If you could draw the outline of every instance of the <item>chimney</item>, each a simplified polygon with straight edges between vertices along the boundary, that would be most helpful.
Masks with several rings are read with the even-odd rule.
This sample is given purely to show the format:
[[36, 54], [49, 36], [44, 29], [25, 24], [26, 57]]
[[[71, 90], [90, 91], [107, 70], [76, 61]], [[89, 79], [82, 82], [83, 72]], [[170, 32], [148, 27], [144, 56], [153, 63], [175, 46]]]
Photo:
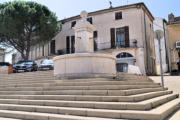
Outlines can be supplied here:
[[174, 14], [172, 13], [168, 15], [168, 22], [171, 23], [175, 21], [174, 18]]

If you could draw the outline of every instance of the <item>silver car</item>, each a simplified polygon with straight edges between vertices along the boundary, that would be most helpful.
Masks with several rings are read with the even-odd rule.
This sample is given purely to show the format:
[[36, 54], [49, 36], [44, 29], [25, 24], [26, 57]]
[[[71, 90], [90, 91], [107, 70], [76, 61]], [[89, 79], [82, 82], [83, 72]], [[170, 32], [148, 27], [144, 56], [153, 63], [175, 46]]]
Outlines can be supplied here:
[[39, 67], [39, 70], [53, 70], [54, 68], [54, 64], [53, 60], [45, 59], [47, 60], [42, 60]]

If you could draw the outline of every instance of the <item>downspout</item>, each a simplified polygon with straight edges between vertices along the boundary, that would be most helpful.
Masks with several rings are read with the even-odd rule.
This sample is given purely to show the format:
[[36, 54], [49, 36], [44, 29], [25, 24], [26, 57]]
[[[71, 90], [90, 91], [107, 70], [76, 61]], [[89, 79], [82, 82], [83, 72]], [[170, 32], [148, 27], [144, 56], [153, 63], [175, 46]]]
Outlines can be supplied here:
[[[167, 42], [166, 35], [167, 37], [166, 33], [166, 29], [164, 23], [165, 23], [163, 19], [163, 24], [164, 36], [165, 44], [166, 56], [166, 64], [169, 62], [167, 54], [168, 53], [167, 48]], [[169, 70], [169, 66], [168, 64], [168, 68]], [[168, 60], [168, 61], [167, 62], [167, 60]]]
[[171, 74], [172, 71], [172, 61], [171, 56], [172, 58], [171, 53], [171, 47], [169, 33], [169, 26], [167, 24], [167, 29], [168, 43], [168, 51], [169, 57], [168, 55], [169, 59], [169, 70]]
[[144, 15], [144, 25], [145, 39], [145, 50], [146, 56], [145, 56], [146, 70], [146, 74], [148, 74], [149, 73], [148, 68], [148, 57], [147, 44], [147, 35], [146, 31], [147, 33], [146, 28], [147, 28], [146, 25], [146, 20], [145, 11], [143, 9]]

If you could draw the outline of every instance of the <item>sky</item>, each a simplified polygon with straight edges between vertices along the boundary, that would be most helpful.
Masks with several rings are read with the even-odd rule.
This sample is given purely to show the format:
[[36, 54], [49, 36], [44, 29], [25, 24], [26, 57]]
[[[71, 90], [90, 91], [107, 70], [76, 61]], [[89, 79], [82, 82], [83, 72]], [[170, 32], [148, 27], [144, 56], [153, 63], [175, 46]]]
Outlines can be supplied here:
[[[87, 12], [91, 12], [103, 9], [109, 8], [109, 0], [25, 0], [28, 1], [35, 1], [42, 4], [46, 6], [53, 12], [58, 16], [58, 20], [59, 20], [77, 15], [79, 15], [82, 10], [86, 10]], [[140, 2], [144, 2], [154, 17], [158, 17], [165, 18], [167, 21], [168, 19], [168, 15], [169, 13], [173, 13], [176, 16], [180, 16], [180, 0], [111, 0], [112, 2], [113, 7], [115, 7], [130, 4]], [[9, 1], [14, 1], [12, 0], [0, 0], [0, 3], [8, 2]], [[10, 55], [7, 55], [6, 60], [6, 61], [10, 61]]]

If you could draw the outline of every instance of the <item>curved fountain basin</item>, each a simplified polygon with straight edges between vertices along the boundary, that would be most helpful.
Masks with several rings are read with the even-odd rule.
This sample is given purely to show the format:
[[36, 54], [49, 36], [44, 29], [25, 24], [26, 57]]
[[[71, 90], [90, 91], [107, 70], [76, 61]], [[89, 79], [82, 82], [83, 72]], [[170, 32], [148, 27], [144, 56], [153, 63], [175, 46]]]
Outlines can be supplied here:
[[75, 54], [62, 55], [60, 56], [54, 57], [54, 75], [59, 78], [61, 79], [68, 78], [86, 78], [103, 77], [115, 77], [116, 75], [116, 59], [114, 56], [110, 55], [103, 54], [89, 53], [77, 53]]

